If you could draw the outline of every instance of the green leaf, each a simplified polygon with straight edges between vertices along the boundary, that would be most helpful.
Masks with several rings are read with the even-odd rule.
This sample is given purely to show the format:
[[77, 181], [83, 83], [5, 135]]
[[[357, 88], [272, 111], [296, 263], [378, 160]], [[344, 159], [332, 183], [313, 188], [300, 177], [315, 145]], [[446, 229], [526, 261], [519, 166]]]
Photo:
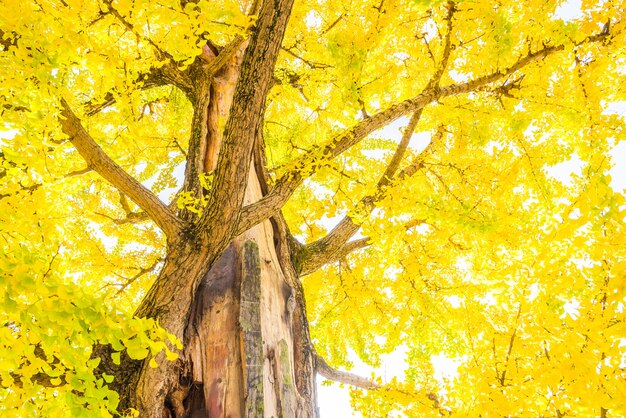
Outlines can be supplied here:
[[112, 352], [111, 354], [111, 358], [114, 364], [116, 365], [120, 365], [120, 352]]

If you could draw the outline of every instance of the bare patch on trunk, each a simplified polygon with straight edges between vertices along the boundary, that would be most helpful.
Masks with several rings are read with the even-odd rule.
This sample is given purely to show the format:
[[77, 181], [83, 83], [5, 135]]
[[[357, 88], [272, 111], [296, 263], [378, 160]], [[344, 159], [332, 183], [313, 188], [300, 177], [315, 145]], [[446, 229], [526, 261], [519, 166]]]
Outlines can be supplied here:
[[236, 248], [231, 245], [209, 271], [201, 283], [197, 291], [187, 333], [186, 357], [191, 365], [191, 378], [194, 385], [203, 388], [204, 408], [207, 417], [216, 417], [241, 416], [242, 406], [239, 396], [227, 396], [228, 393], [239, 392], [243, 384], [237, 369], [241, 362], [240, 351], [238, 345], [239, 287], [241, 279], [240, 270], [240, 256]]

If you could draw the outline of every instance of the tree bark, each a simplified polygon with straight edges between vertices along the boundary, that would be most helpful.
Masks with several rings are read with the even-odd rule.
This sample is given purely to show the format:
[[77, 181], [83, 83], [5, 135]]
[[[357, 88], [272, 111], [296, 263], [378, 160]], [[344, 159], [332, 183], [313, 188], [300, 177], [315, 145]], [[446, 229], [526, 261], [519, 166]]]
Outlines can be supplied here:
[[[192, 71], [194, 110], [184, 187], [196, 196], [208, 195], [208, 204], [200, 217], [184, 212], [179, 214], [180, 224], [170, 229], [167, 218], [162, 221], [163, 229], [178, 232], [169, 235], [167, 257], [162, 271], [136, 311], [136, 316], [156, 318], [161, 326], [181, 340], [184, 348], [178, 361], [167, 361], [162, 354], [156, 356], [157, 368], [149, 367], [149, 359], [134, 361], [126, 357], [117, 368], [107, 360], [107, 347], [100, 347], [97, 354], [104, 358], [101, 370], [116, 376], [114, 387], [121, 394], [121, 409], [135, 408], [141, 417], [312, 417], [316, 416], [315, 354], [311, 346], [302, 290], [293, 266], [289, 234], [280, 213], [235, 235], [240, 208], [256, 202], [267, 193], [261, 128], [264, 104], [275, 60], [291, 6], [290, 0], [263, 2], [256, 29], [242, 58], [247, 42], [238, 42], [240, 50], [220, 53], [207, 49]], [[197, 176], [210, 172], [215, 176], [213, 190], [201, 190]], [[220, 71], [210, 71], [220, 59]], [[224, 129], [221, 120], [228, 120]]]
[[[122, 408], [136, 408], [142, 417], [314, 417], [316, 401], [314, 353], [310, 341], [302, 292], [292, 265], [287, 232], [281, 219], [276, 218], [259, 224], [239, 236], [213, 262], [205, 245], [194, 244], [182, 236], [179, 243], [171, 247], [162, 272], [136, 312], [138, 316], [153, 317], [184, 342], [183, 356], [174, 363], [157, 356], [158, 368], [148, 367], [148, 359], [139, 362], [124, 358], [121, 367], [115, 367], [104, 361], [103, 371], [116, 375], [116, 388], [121, 394]], [[250, 169], [246, 203], [259, 199], [262, 193], [256, 170]], [[183, 298], [174, 296], [192, 293], [193, 282], [199, 282], [192, 298]], [[100, 356], [108, 357], [106, 351], [99, 351]], [[183, 304], [185, 300], [192, 302], [188, 307]]]
[[[315, 357], [310, 341], [302, 291], [293, 266], [288, 232], [282, 218], [276, 217], [260, 223], [219, 248], [212, 247], [190, 228], [183, 229], [179, 237], [171, 241], [162, 271], [136, 311], [136, 316], [156, 318], [163, 327], [183, 341], [184, 348], [179, 360], [171, 362], [157, 355], [158, 368], [149, 368], [148, 359], [136, 362], [124, 356], [120, 367], [110, 363], [110, 349], [100, 347], [97, 354], [103, 357], [102, 371], [116, 376], [113, 388], [121, 394], [121, 410], [136, 408], [142, 417], [312, 417], [316, 416]], [[252, 204], [264, 195], [258, 176], [260, 171], [252, 161], [243, 204]]]
[[[136, 314], [140, 316], [158, 318], [160, 324], [183, 341], [184, 348], [180, 359], [174, 362], [167, 361], [162, 355], [156, 357], [159, 366], [154, 369], [148, 366], [148, 359], [138, 362], [125, 357], [119, 367], [109, 364], [106, 348], [97, 353], [104, 358], [102, 371], [116, 376], [114, 388], [120, 392], [122, 410], [132, 407], [138, 410], [141, 417], [316, 417], [315, 355], [310, 342], [303, 297], [291, 260], [290, 248], [285, 228], [280, 219], [272, 219], [257, 225], [237, 238], [212, 262], [207, 248], [192, 244], [183, 236], [178, 244], [170, 248], [164, 267], [156, 283], [144, 299]], [[246, 201], [260, 195], [261, 191], [255, 170], [250, 170]], [[193, 285], [184, 285], [198, 281], [197, 289], [191, 298], [176, 298], [176, 294], [191, 294]], [[189, 306], [184, 306], [184, 300], [192, 302]]]
[[[185, 363], [190, 371], [188, 380], [195, 389], [194, 399], [189, 399], [188, 404], [197, 405], [195, 411], [186, 411], [187, 415], [174, 415], [178, 417], [194, 415], [212, 417], [297, 417], [314, 417], [314, 371], [311, 357], [301, 358], [295, 355], [294, 348], [310, 347], [308, 333], [294, 332], [294, 327], [299, 327], [293, 311], [298, 308], [296, 302], [295, 277], [292, 271], [285, 272], [280, 262], [278, 252], [289, 248], [268, 220], [252, 228], [235, 239], [202, 280], [197, 292], [185, 336]], [[250, 202], [261, 197], [261, 190], [255, 170], [250, 170], [246, 200]], [[289, 254], [282, 254], [282, 259], [290, 259]]]

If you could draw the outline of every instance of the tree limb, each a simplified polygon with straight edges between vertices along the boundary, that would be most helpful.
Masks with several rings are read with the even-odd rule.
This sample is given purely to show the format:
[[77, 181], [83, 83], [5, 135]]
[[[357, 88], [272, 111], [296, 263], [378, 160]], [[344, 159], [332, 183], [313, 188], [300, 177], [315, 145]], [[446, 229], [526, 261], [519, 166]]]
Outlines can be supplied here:
[[[191, 126], [191, 133], [186, 154], [186, 161], [183, 190], [191, 191], [196, 197], [203, 193], [199, 178], [203, 173], [213, 171], [215, 158], [221, 142], [221, 134], [218, 130], [220, 116], [221, 106], [225, 106], [220, 99], [221, 95], [229, 96], [231, 92], [224, 91], [224, 86], [235, 82], [238, 71], [231, 66], [224, 67], [235, 58], [239, 65], [240, 57], [234, 56], [245, 48], [247, 39], [237, 34], [232, 41], [218, 52], [216, 47], [208, 42], [203, 46], [202, 52], [185, 72], [194, 81], [192, 99], [194, 113]], [[193, 214], [184, 212], [180, 216], [189, 219], [193, 218]]]
[[315, 354], [315, 359], [317, 371], [319, 374], [328, 379], [334, 381], [365, 389], [377, 389], [381, 387], [378, 384], [366, 378], [347, 372], [337, 370], [329, 366], [323, 358], [317, 354]]
[[172, 58], [171, 55], [164, 51], [153, 41], [148, 37], [143, 35], [136, 31], [134, 25], [125, 18], [113, 5], [113, 0], [104, 0], [103, 3], [106, 4], [109, 10], [104, 14], [110, 14], [116, 18], [126, 29], [135, 35], [138, 40], [142, 39], [151, 45], [158, 53], [162, 57]]
[[445, 18], [447, 25], [447, 31], [444, 42], [444, 49], [442, 56], [435, 73], [428, 84], [428, 88], [438, 87], [442, 76], [447, 66], [452, 49], [451, 38], [453, 30], [452, 26], [453, 24], [453, 16], [457, 9], [454, 1], [450, 0], [447, 3], [447, 10], [448, 12]]
[[[326, 236], [300, 248], [296, 258], [299, 262], [298, 268], [301, 275], [310, 274], [329, 262], [336, 260], [348, 241], [360, 228], [360, 223], [356, 222], [348, 214]], [[357, 205], [357, 211], [362, 214], [367, 215], [374, 209], [375, 203], [385, 196], [386, 188], [392, 181], [407, 147], [421, 114], [421, 110], [418, 110], [411, 119], [403, 134], [401, 141], [390, 163], [378, 182], [376, 193], [362, 198]], [[423, 161], [424, 151], [415, 159], [419, 163]], [[435, 135], [428, 147], [430, 148], [434, 142], [440, 139]], [[405, 177], [406, 167], [399, 175], [400, 180]]]
[[204, 73], [197, 81], [194, 91], [195, 102], [193, 108], [194, 111], [192, 120], [191, 131], [188, 147], [184, 178], [183, 190], [187, 191], [191, 191], [195, 194], [200, 192], [200, 187], [199, 176], [203, 173], [204, 163], [206, 157], [206, 153], [208, 130], [208, 109], [210, 102], [210, 91], [211, 77]]
[[[107, 218], [117, 225], [129, 224], [135, 224], [145, 222], [151, 219], [147, 212], [143, 211], [135, 212], [131, 210], [127, 202], [126, 196], [120, 192], [120, 203], [126, 215], [124, 218], [115, 218], [103, 213], [97, 212], [93, 212], [97, 215]], [[182, 190], [180, 189], [171, 200], [167, 207], [172, 213], [175, 213], [177, 209], [177, 199]]]
[[349, 254], [357, 250], [368, 247], [370, 244], [371, 239], [368, 237], [364, 237], [362, 238], [347, 242], [341, 247], [338, 250], [335, 255], [334, 260], [330, 260], [329, 262], [341, 260], [345, 258]]
[[[444, 98], [476, 91], [482, 87], [507, 77], [527, 66], [565, 49], [565, 44], [564, 45], [547, 46], [537, 51], [528, 53], [509, 67], [466, 82], [453, 84], [442, 87], [435, 86], [426, 88], [416, 96], [394, 105], [363, 120], [347, 130], [331, 139], [323, 146], [310, 150], [292, 162], [284, 174], [278, 179], [270, 192], [262, 199], [242, 209], [238, 231], [243, 231], [271, 216], [284, 205], [303, 180], [316, 173], [318, 169], [340, 154], [358, 143], [371, 133], [385, 126], [410, 112], [414, 112], [425, 107], [429, 104]], [[598, 42], [609, 38], [609, 33], [603, 33], [588, 37], [581, 43]]]
[[[312, 273], [327, 263], [340, 259], [342, 254], [347, 250], [347, 242], [360, 228], [360, 223], [354, 221], [351, 216], [345, 216], [328, 235], [311, 243], [299, 248], [299, 253], [296, 258], [299, 263], [300, 274], [304, 275]], [[415, 174], [423, 165], [426, 152], [431, 152], [433, 146], [439, 143], [443, 135], [443, 127], [441, 125], [426, 149], [419, 155], [393, 179], [396, 170], [388, 177], [383, 175], [377, 185], [377, 191], [372, 195], [363, 197], [358, 203], [357, 210], [360, 214], [369, 215], [374, 208], [376, 202], [380, 201], [386, 194], [388, 185], [394, 180], [398, 182]], [[406, 129], [402, 138], [407, 135], [408, 129]]]
[[64, 177], [66, 178], [78, 176], [88, 173], [92, 171], [92, 168], [88, 166], [86, 168], [82, 169], [74, 170], [66, 174], [65, 175]]
[[138, 279], [144, 275], [150, 273], [154, 271], [160, 263], [164, 262], [165, 258], [157, 258], [150, 266], [146, 267], [140, 267], [138, 272], [130, 278], [125, 278], [126, 282], [120, 287], [114, 295], [117, 296], [124, 292], [126, 288], [136, 281]]
[[[355, 240], [346, 242], [343, 246], [339, 248], [334, 257], [330, 258], [326, 263], [329, 263], [342, 260], [351, 253], [360, 249], [366, 248], [371, 245], [371, 238], [366, 236]], [[407, 231], [416, 226], [426, 224], [426, 221], [422, 219], [418, 219], [407, 222], [404, 226]]]
[[[188, 74], [179, 70], [172, 62], [168, 62], [160, 68], [151, 68], [149, 72], [140, 74], [136, 81], [140, 85], [142, 90], [158, 87], [171, 84], [178, 88], [189, 98], [193, 98], [193, 84]], [[101, 101], [89, 100], [85, 105], [85, 116], [93, 116], [116, 102], [115, 94], [112, 92], [108, 92]]]
[[[345, 246], [348, 241], [360, 228], [360, 224], [354, 221], [351, 216], [345, 216], [328, 235], [310, 244], [303, 246], [300, 250], [301, 254], [297, 258], [300, 262], [301, 275], [306, 275], [316, 270], [325, 264], [336, 259], [346, 250]], [[385, 171], [378, 181], [375, 195], [362, 198], [358, 205], [361, 213], [370, 214], [375, 207], [374, 203], [384, 195], [385, 188], [391, 183], [397, 171], [409, 145], [411, 139], [424, 109], [419, 107], [413, 114], [403, 133], [401, 140], [394, 154]], [[451, 49], [452, 18], [456, 9], [453, 1], [448, 1], [448, 13], [446, 17], [447, 29], [442, 57], [435, 72], [429, 82], [427, 88], [437, 88], [449, 60]], [[429, 146], [436, 140], [440, 140], [434, 137]], [[418, 160], [422, 161], [421, 155]]]
[[73, 112], [65, 100], [61, 98], [62, 110], [60, 121], [64, 133], [69, 136], [72, 143], [90, 167], [120, 191], [128, 196], [146, 212], [150, 217], [164, 232], [170, 238], [174, 238], [182, 227], [182, 222], [150, 191], [116, 164], [97, 144], [84, 128], [80, 120]]
[[[326, 261], [326, 264], [337, 261], [343, 260], [351, 253], [360, 249], [366, 248], [371, 245], [371, 238], [367, 236], [355, 240], [347, 242], [340, 247], [335, 254]], [[424, 219], [415, 219], [406, 223], [404, 227], [407, 231], [419, 225], [428, 224]], [[293, 251], [298, 251], [305, 245], [295, 245]], [[301, 275], [312, 273], [315, 270], [301, 273]]]
[[200, 223], [202, 230], [209, 232], [216, 240], [229, 239], [234, 235], [245, 192], [255, 139], [262, 128], [262, 122], [266, 98], [271, 84], [275, 64], [293, 4], [293, 0], [264, 1], [259, 12], [259, 17], [244, 56], [229, 115], [224, 132], [224, 139], [220, 149], [214, 176], [213, 186], [207, 206], [201, 216]]

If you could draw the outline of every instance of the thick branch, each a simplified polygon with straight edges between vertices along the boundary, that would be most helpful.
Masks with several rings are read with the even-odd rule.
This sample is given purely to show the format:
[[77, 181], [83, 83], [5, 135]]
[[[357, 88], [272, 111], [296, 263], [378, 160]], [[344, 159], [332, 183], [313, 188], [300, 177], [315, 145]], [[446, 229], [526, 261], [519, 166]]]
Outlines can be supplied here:
[[[241, 63], [241, 56], [247, 45], [247, 40], [239, 35], [217, 53], [217, 48], [208, 43], [204, 45], [202, 53], [187, 71], [191, 78], [195, 80], [193, 99], [194, 112], [185, 171], [184, 190], [193, 192], [198, 197], [202, 192], [199, 177], [202, 173], [214, 171], [222, 141], [223, 133], [220, 129], [220, 120], [228, 114], [235, 85], [238, 77]], [[194, 216], [188, 212], [182, 216]]]
[[90, 167], [104, 178], [111, 184], [129, 197], [147, 213], [150, 217], [164, 232], [170, 238], [174, 238], [182, 226], [181, 222], [156, 196], [120, 167], [101, 149], [83, 127], [79, 119], [73, 112], [66, 101], [62, 99], [61, 103], [63, 108], [60, 121], [64, 133], [69, 136], [72, 143]]
[[255, 139], [262, 128], [262, 122], [266, 98], [271, 84], [275, 64], [294, 0], [263, 1], [256, 27], [253, 33], [243, 59], [241, 72], [236, 86], [233, 100], [224, 132], [224, 140], [220, 150], [212, 189], [208, 204], [201, 217], [201, 225], [205, 231], [210, 231], [218, 240], [232, 237], [235, 231], [245, 191]]
[[[350, 216], [346, 216], [334, 227], [328, 235], [316, 241], [306, 245], [301, 248], [299, 256], [296, 258], [299, 262], [298, 269], [301, 276], [312, 273], [325, 264], [337, 259], [337, 254], [347, 241], [357, 232], [360, 227]], [[366, 201], [365, 205], [369, 208], [374, 206], [372, 197], [362, 199], [361, 202]]]
[[199, 177], [203, 172], [207, 143], [207, 129], [208, 109], [210, 102], [210, 86], [211, 78], [205, 74], [198, 78], [194, 91], [195, 100], [193, 117], [191, 128], [191, 136], [189, 140], [185, 170], [183, 190], [196, 193], [200, 191], [200, 186]]
[[[336, 261], [344, 260], [348, 255], [355, 251], [365, 248], [369, 247], [371, 244], [371, 238], [366, 236], [355, 240], [346, 242], [343, 246], [339, 248], [332, 258], [328, 259], [326, 263], [330, 263]], [[426, 224], [425, 220], [421, 219], [418, 219], [407, 222], [404, 226], [407, 231], [416, 226]]]
[[340, 371], [330, 367], [322, 357], [316, 354], [316, 362], [317, 372], [324, 377], [330, 380], [365, 389], [377, 389], [381, 387], [369, 379], [344, 371]]
[[[366, 236], [355, 240], [346, 242], [345, 244], [338, 249], [334, 256], [327, 259], [326, 264], [333, 262], [338, 261], [344, 260], [348, 255], [355, 251], [365, 248], [369, 247], [371, 244], [371, 238]], [[415, 219], [406, 223], [403, 227], [407, 230], [419, 225], [428, 224], [424, 219]], [[299, 246], [295, 246], [293, 251], [299, 251], [303, 246], [301, 243]], [[313, 271], [308, 271], [304, 274], [309, 274]]]
[[[385, 126], [410, 112], [414, 112], [425, 107], [429, 104], [443, 98], [476, 91], [482, 87], [507, 77], [527, 66], [565, 49], [565, 45], [547, 46], [526, 55], [509, 67], [475, 79], [467, 82], [448, 85], [443, 87], [428, 87], [417, 96], [394, 105], [373, 115], [333, 138], [325, 145], [309, 151], [291, 163], [288, 170], [276, 182], [274, 187], [267, 196], [255, 203], [243, 208], [239, 225], [238, 231], [243, 231], [271, 216], [283, 206], [304, 179], [309, 177], [331, 160], [353, 146], [357, 144], [372, 132]], [[608, 37], [609, 33], [602, 33], [587, 38], [583, 43], [602, 41]]]

